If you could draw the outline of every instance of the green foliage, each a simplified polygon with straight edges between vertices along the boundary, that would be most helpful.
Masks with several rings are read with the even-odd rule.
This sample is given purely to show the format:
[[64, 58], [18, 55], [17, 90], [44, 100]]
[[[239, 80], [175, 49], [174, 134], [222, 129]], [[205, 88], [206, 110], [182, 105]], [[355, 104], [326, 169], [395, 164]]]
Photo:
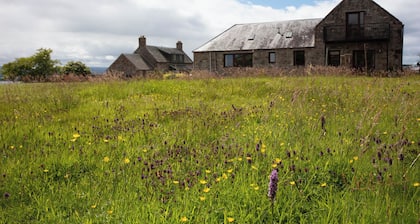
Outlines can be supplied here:
[[91, 74], [91, 71], [89, 67], [88, 67], [83, 63], [79, 61], [70, 61], [62, 68], [62, 72], [65, 74], [70, 74], [81, 75], [85, 76], [86, 75]]
[[51, 59], [51, 55], [52, 51], [51, 49], [44, 49], [42, 48], [37, 50], [37, 53], [30, 57], [26, 58], [19, 58], [12, 62], [3, 65], [1, 73], [3, 74], [4, 78], [8, 80], [25, 79], [29, 79], [42, 80], [58, 71], [57, 65], [59, 62]]
[[[403, 78], [329, 77], [240, 78], [234, 79], [174, 80], [152, 80], [91, 83], [72, 83], [16, 84], [0, 86], [0, 140], [0, 223], [298, 223], [416, 223], [420, 217], [420, 131], [420, 76]], [[274, 167], [278, 169], [278, 191], [272, 207], [267, 194], [270, 173]]]

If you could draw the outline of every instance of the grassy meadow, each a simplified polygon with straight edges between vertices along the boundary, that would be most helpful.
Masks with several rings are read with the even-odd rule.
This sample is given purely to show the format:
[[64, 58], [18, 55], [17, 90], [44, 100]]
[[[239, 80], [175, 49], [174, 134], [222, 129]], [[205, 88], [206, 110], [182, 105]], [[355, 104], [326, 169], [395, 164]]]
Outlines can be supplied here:
[[[309, 76], [305, 77], [268, 77], [183, 80], [148, 80], [71, 83], [15, 84], [0, 85], [0, 223], [417, 223], [420, 218], [420, 77], [381, 78], [361, 77]], [[273, 169], [278, 169], [278, 184], [277, 195], [273, 202], [267, 196], [269, 176]]]

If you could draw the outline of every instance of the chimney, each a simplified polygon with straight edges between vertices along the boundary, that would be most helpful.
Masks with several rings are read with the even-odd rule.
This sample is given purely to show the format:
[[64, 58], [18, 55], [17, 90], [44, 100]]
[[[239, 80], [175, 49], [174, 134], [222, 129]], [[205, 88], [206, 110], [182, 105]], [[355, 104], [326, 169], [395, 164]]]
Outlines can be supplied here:
[[176, 44], [176, 47], [177, 49], [182, 51], [183, 49], [183, 43], [180, 41], [179, 40]]
[[146, 39], [144, 35], [142, 36], [140, 36], [139, 39], [139, 47], [146, 47]]

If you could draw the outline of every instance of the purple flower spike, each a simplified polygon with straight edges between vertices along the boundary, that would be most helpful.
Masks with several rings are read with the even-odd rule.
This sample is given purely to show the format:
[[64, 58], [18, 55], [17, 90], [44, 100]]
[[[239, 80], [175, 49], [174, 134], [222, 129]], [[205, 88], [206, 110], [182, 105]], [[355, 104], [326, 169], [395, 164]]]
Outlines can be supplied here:
[[274, 200], [276, 195], [277, 189], [278, 177], [278, 173], [277, 169], [273, 169], [270, 176], [270, 180], [268, 188], [268, 196], [273, 202]]

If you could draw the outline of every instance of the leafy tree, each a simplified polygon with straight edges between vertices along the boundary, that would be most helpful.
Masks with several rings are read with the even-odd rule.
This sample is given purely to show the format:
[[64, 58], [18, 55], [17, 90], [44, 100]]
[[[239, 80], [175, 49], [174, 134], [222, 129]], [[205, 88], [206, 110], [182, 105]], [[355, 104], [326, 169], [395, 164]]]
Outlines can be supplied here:
[[91, 74], [91, 70], [83, 63], [79, 61], [69, 61], [62, 69], [63, 73], [66, 74], [70, 74], [81, 75], [85, 76], [86, 75]]
[[58, 67], [56, 65], [60, 62], [51, 58], [52, 49], [44, 49], [42, 48], [37, 50], [37, 53], [30, 57], [26, 58], [19, 58], [12, 62], [3, 65], [1, 72], [3, 74], [4, 78], [9, 80], [24, 79], [22, 78], [40, 80], [45, 78], [53, 74], [58, 71]]

